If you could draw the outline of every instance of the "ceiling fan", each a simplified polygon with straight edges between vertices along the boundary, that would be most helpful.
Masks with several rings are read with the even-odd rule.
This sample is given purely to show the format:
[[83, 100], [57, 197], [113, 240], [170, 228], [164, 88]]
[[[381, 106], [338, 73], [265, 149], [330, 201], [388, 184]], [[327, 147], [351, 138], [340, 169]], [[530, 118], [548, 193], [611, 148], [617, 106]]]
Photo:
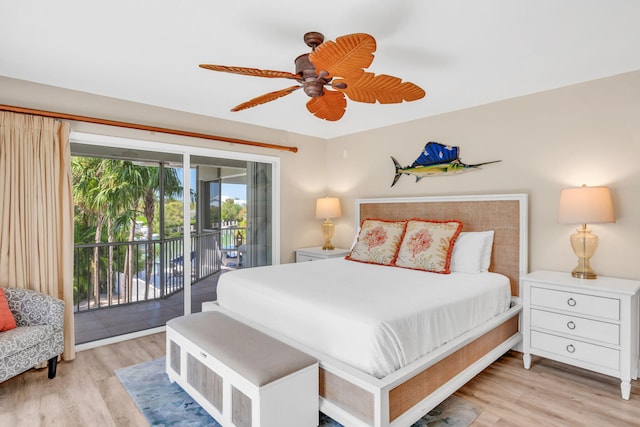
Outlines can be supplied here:
[[239, 111], [272, 101], [287, 95], [301, 88], [311, 98], [306, 105], [308, 110], [316, 117], [330, 121], [337, 121], [344, 115], [346, 107], [346, 96], [353, 101], [368, 103], [388, 104], [419, 100], [425, 96], [425, 91], [411, 82], [404, 82], [399, 78], [382, 74], [378, 75], [364, 70], [373, 63], [376, 41], [372, 36], [362, 33], [349, 34], [337, 38], [335, 42], [331, 41], [324, 42], [324, 36], [317, 32], [309, 32], [304, 35], [304, 42], [311, 48], [311, 52], [300, 55], [295, 59], [296, 73], [282, 71], [264, 70], [253, 68], [207, 64], [200, 64], [200, 67], [211, 70], [253, 76], [296, 80], [299, 84], [259, 96], [236, 106], [230, 111]]

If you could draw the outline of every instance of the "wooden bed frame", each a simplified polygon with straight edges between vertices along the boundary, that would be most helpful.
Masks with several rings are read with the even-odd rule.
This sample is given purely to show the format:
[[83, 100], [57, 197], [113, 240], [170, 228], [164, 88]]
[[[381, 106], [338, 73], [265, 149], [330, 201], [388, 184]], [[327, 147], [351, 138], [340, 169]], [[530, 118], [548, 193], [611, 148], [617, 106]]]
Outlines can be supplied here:
[[[339, 361], [302, 346], [245, 319], [235, 316], [239, 319], [318, 358], [320, 362], [320, 410], [347, 427], [407, 427], [414, 423], [506, 352], [520, 342], [519, 317], [522, 307], [519, 297], [519, 277], [527, 272], [528, 205], [526, 194], [424, 197], [412, 198], [356, 199], [356, 226], [365, 218], [394, 219], [422, 218], [443, 220], [456, 219], [463, 221], [463, 231], [477, 231], [494, 230], [495, 234], [490, 271], [501, 273], [510, 278], [512, 294], [511, 309], [382, 379], [369, 375]], [[230, 316], [235, 314], [216, 306]]]

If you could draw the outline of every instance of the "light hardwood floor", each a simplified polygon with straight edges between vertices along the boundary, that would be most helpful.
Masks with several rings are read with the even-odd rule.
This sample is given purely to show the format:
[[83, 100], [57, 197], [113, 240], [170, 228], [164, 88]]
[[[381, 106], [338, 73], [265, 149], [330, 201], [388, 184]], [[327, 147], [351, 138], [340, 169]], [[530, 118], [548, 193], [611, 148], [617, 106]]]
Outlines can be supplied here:
[[[483, 411], [472, 426], [640, 426], [640, 386], [636, 380], [632, 382], [631, 400], [625, 401], [620, 398], [619, 380], [535, 357], [530, 371], [522, 368], [521, 353], [509, 352], [458, 391], [457, 395], [478, 405]], [[73, 426], [147, 426], [146, 421], [114, 374], [114, 370], [165, 355], [165, 334], [156, 334], [77, 353], [76, 361], [60, 363], [56, 379], [47, 380], [46, 370], [30, 371], [0, 384], [0, 426]]]

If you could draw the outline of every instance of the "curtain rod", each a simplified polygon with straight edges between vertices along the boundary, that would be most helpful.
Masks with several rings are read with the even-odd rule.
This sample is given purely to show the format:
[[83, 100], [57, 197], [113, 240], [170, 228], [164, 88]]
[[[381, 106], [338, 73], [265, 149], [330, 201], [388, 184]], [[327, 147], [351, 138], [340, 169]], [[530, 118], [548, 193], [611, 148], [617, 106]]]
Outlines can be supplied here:
[[86, 122], [96, 124], [120, 127], [175, 135], [199, 138], [252, 146], [285, 151], [289, 151], [295, 153], [299, 150], [297, 147], [279, 145], [252, 141], [193, 132], [131, 123], [90, 117], [27, 108], [5, 105], [0, 104], [0, 110], [41, 116], [60, 119]]

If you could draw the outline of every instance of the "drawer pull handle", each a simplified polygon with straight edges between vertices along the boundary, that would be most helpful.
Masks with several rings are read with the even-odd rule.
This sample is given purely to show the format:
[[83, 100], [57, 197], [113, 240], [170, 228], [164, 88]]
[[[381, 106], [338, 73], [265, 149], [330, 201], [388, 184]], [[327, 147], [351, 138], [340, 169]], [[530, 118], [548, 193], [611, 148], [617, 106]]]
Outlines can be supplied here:
[[572, 321], [569, 321], [567, 324], [567, 328], [571, 330], [574, 330], [576, 328], [576, 324]]
[[575, 347], [571, 344], [568, 344], [566, 348], [567, 352], [572, 353], [576, 352], [575, 351]]
[[571, 297], [567, 300], [567, 304], [572, 307], [576, 306], [576, 300]]

